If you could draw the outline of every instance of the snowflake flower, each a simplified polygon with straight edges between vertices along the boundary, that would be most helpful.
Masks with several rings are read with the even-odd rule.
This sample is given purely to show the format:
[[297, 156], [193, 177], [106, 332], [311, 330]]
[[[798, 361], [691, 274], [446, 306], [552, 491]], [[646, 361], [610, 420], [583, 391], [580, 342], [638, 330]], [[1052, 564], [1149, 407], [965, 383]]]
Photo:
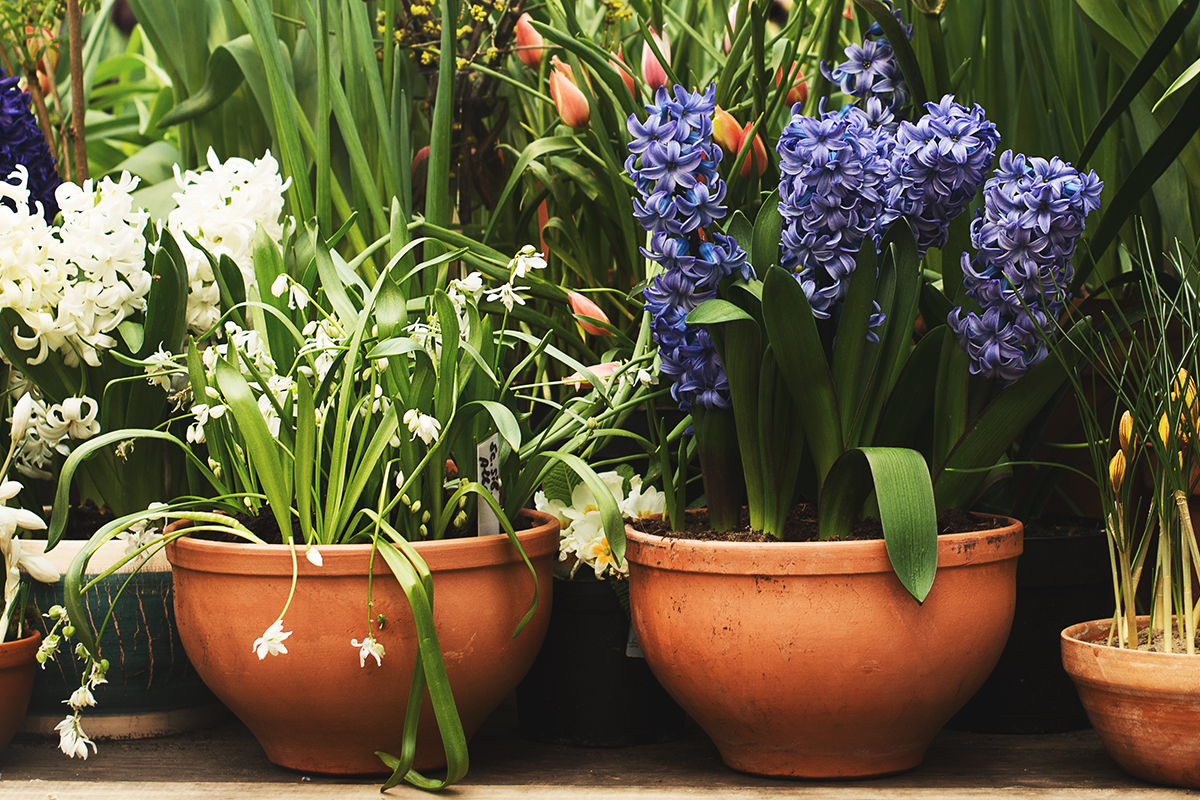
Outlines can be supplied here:
[[413, 435], [410, 440], [415, 439], [419, 436], [423, 442], [427, 446], [438, 438], [441, 425], [436, 418], [419, 412], [415, 409], [409, 409], [404, 414], [402, 420]]
[[269, 655], [287, 654], [287, 648], [283, 643], [293, 632], [283, 632], [283, 619], [277, 619], [253, 644], [252, 649], [256, 654], [259, 660], [263, 660]]
[[72, 758], [79, 757], [86, 760], [89, 754], [87, 748], [89, 744], [92, 748], [92, 753], [96, 752], [96, 744], [88, 738], [82, 729], [78, 713], [66, 718], [54, 727], [59, 732], [60, 738], [59, 746], [61, 751]]
[[546, 268], [547, 262], [536, 250], [533, 245], [525, 244], [508, 264], [513, 279], [522, 279], [533, 270]]
[[351, 643], [353, 647], [359, 648], [360, 668], [364, 667], [368, 657], [374, 657], [378, 666], [381, 666], [381, 661], [385, 652], [383, 644], [376, 641], [373, 635], [369, 635], [360, 642], [356, 639], [352, 639]]

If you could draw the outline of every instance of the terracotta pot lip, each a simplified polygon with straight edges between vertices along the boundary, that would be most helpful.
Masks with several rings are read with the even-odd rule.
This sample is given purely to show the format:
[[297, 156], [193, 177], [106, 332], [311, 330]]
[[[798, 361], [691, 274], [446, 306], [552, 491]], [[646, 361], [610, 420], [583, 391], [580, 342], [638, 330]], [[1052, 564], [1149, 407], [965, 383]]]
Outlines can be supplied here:
[[[1065, 628], [1060, 635], [1064, 646], [1073, 649], [1093, 649], [1114, 658], [1156, 659], [1164, 666], [1169, 663], [1182, 665], [1186, 663], [1194, 667], [1200, 663], [1200, 654], [1170, 653], [1148, 650], [1136, 650], [1108, 646], [1096, 640], [1107, 636], [1113, 621], [1107, 618], [1079, 623]], [[1140, 630], [1143, 624], [1149, 624], [1150, 615], [1138, 615], [1136, 619]]]
[[[662, 566], [668, 562], [671, 569], [703, 573], [805, 575], [893, 572], [883, 539], [850, 541], [812, 542], [716, 542], [671, 538], [640, 532], [626, 524], [627, 548], [626, 557], [632, 563], [647, 566]], [[999, 561], [1017, 557], [1023, 550], [1023, 525], [1014, 518], [988, 514], [1005, 524], [988, 530], [938, 536], [938, 568]]]
[[34, 657], [40, 646], [42, 639], [41, 632], [32, 629], [29, 634], [22, 639], [0, 643], [0, 669], [11, 669], [15, 667], [20, 667], [33, 663]]
[[[292, 549], [287, 545], [266, 545], [212, 541], [184, 536], [168, 544], [164, 551], [173, 567], [205, 572], [268, 575], [292, 575]], [[521, 561], [520, 555], [504, 535], [415, 542], [411, 543], [432, 570], [470, 569], [492, 564]], [[343, 545], [316, 545], [324, 563], [319, 567], [305, 559], [303, 546], [296, 546], [296, 567], [299, 575], [319, 577], [362, 576], [370, 563], [372, 547], [369, 543]], [[521, 515], [532, 519], [533, 527], [516, 533], [529, 559], [558, 551], [560, 525], [553, 515], [531, 509], [522, 509]], [[382, 556], [376, 555], [370, 572], [375, 575], [391, 574]]]

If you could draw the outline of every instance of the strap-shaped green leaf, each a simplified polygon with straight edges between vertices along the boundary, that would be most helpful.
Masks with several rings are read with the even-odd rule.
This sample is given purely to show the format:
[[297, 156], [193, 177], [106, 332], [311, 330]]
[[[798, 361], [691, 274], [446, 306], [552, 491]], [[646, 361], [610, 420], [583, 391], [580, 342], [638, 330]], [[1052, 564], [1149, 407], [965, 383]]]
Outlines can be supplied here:
[[949, 454], [942, 469], [934, 475], [938, 509], [966, 507], [974, 498], [986, 475], [981, 472], [956, 472], [955, 469], [971, 469], [992, 466], [1029, 422], [1067, 379], [1067, 369], [1079, 359], [1085, 350], [1078, 344], [1094, 330], [1091, 319], [1086, 317], [1073, 327], [1067, 337], [1076, 344], [1058, 348], [1063, 358], [1047, 357], [1011, 386], [1003, 390], [970, 425]]
[[838, 325], [837, 338], [832, 360], [834, 382], [839, 404], [840, 421], [844, 430], [851, 431], [853, 421], [860, 406], [859, 385], [869, 344], [867, 338], [879, 274], [878, 260], [875, 251], [875, 243], [871, 237], [865, 237], [856, 258], [856, 267], [849, 279], [849, 286]]
[[932, 587], [937, 565], [937, 515], [932, 484], [927, 464], [920, 453], [910, 449], [865, 447], [847, 451], [833, 466], [825, 482], [821, 495], [819, 528], [821, 540], [847, 537], [861, 512], [863, 504], [874, 488], [889, 558], [899, 580], [920, 604], [924, 601]]
[[780, 244], [782, 231], [783, 219], [778, 207], [779, 201], [779, 193], [776, 189], [764, 202], [755, 218], [751, 256], [751, 262], [761, 279], [767, 269], [779, 261]]
[[792, 275], [780, 267], [771, 267], [767, 273], [763, 288], [763, 313], [767, 336], [801, 418], [805, 421], [806, 435], [812, 449], [818, 473], [818, 484], [822, 483], [831, 466], [844, 450], [844, 441], [833, 380], [808, 300], [802, 288]]

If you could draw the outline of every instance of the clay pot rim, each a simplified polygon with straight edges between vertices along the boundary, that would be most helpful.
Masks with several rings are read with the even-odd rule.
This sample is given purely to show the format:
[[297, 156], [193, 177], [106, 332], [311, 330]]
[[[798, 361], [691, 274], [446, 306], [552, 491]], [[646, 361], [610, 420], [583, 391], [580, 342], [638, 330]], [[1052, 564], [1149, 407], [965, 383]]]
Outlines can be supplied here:
[[[292, 574], [292, 548], [288, 545], [266, 545], [212, 541], [183, 536], [165, 546], [166, 555], [172, 566], [202, 572], [273, 576]], [[521, 557], [505, 535], [412, 542], [431, 570], [473, 569], [483, 566], [519, 561]], [[298, 575], [319, 577], [360, 576], [366, 574], [372, 548], [371, 544], [314, 545], [324, 563], [319, 567], [306, 560], [303, 545], [296, 546], [296, 566]], [[532, 519], [533, 527], [516, 533], [529, 559], [558, 551], [560, 526], [556, 518], [550, 514], [530, 509], [522, 509], [521, 515]], [[376, 554], [371, 571], [373, 575], [391, 575], [390, 569], [381, 555]]]
[[[721, 574], [818, 575], [884, 573], [894, 572], [883, 539], [847, 541], [807, 542], [717, 542], [670, 538], [638, 531], [626, 524], [627, 556], [629, 562], [649, 567], [669, 565], [671, 570]], [[1002, 521], [1004, 525], [988, 530], [942, 535], [938, 537], [938, 568], [987, 563], [1018, 557], [1023, 549], [1023, 525], [1014, 518], [988, 514], [984, 515]]]
[[[1111, 658], [1159, 659], [1164, 667], [1167, 663], [1200, 665], [1200, 652], [1191, 655], [1184, 653], [1168, 653], [1150, 650], [1134, 650], [1109, 646], [1097, 640], [1107, 637], [1112, 624], [1111, 617], [1074, 624], [1064, 629], [1060, 634], [1064, 648], [1080, 649], [1084, 648], [1106, 654]], [[1139, 630], [1150, 623], [1150, 615], [1138, 615], [1136, 618]]]
[[21, 639], [0, 643], [0, 669], [10, 669], [16, 667], [21, 667], [33, 661], [34, 657], [40, 646], [42, 639], [41, 632], [32, 629], [29, 634]]

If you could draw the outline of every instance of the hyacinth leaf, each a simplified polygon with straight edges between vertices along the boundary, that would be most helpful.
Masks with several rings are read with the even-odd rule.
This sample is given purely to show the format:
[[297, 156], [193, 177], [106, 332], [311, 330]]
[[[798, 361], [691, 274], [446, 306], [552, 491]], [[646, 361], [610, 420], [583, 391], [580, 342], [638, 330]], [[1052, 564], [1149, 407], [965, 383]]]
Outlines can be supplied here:
[[216, 108], [237, 90], [243, 81], [243, 72], [234, 51], [241, 49], [258, 56], [251, 35], [245, 34], [213, 49], [208, 60], [204, 84], [200, 90], [181, 102], [159, 120], [158, 127], [167, 128], [192, 120]]
[[777, 188], [769, 195], [760, 208], [754, 224], [753, 241], [751, 248], [742, 247], [751, 254], [751, 262], [761, 278], [770, 267], [778, 263], [783, 224], [783, 217], [779, 210], [779, 192]]
[[772, 266], [767, 272], [763, 287], [763, 314], [767, 336], [801, 418], [805, 421], [807, 438], [810, 443], [817, 468], [818, 482], [822, 483], [831, 466], [844, 450], [844, 441], [833, 380], [807, 296], [793, 276], [781, 267]]
[[726, 227], [726, 234], [733, 237], [743, 251], [750, 253], [753, 247], [754, 233], [754, 228], [741, 210], [735, 210], [731, 216], [730, 221]]
[[781, 379], [773, 351], [768, 344], [764, 352], [760, 377], [759, 412], [759, 448], [761, 452], [762, 465], [765, 525], [763, 531], [782, 538], [786, 527], [786, 519], [793, 506], [799, 473], [804, 456], [804, 429], [786, 385]]
[[882, 411], [876, 432], [870, 443], [879, 446], [902, 447], [915, 445], [921, 435], [921, 431], [928, 426], [933, 405], [933, 393], [931, 389], [936, 383], [938, 364], [944, 341], [949, 334], [949, 328], [944, 325], [937, 327], [918, 342], [905, 364]]
[[970, 359], [955, 337], [948, 336], [944, 339], [939, 361], [934, 396], [934, 439], [933, 462], [936, 470], [943, 465], [948, 454], [966, 431]]
[[888, 555], [897, 577], [918, 603], [923, 603], [932, 587], [937, 567], [937, 513], [935, 509], [933, 488], [925, 458], [918, 451], [901, 448], [863, 447], [849, 450], [834, 463], [821, 492], [819, 531], [821, 540], [848, 537], [870, 493], [874, 490]]
[[189, 287], [185, 260], [175, 241], [164, 228], [151, 265], [152, 286], [148, 296], [145, 317], [145, 334], [142, 347], [133, 353], [137, 359], [145, 359], [161, 346], [170, 353], [179, 352], [186, 331], [187, 319], [185, 312]]
[[[843, 430], [850, 431], [861, 400], [858, 392], [860, 376], [865, 368], [870, 369], [871, 363], [864, 363], [870, 350], [877, 354], [878, 347], [868, 341], [869, 323], [879, 277], [878, 260], [875, 251], [875, 243], [869, 235], [864, 240], [857, 256], [855, 269], [851, 276], [839, 323], [836, 346], [832, 358], [834, 383], [840, 406], [840, 418]], [[852, 432], [848, 441], [855, 441]]]
[[900, 23], [895, 18], [891, 9], [884, 3], [879, 0], [854, 0], [855, 4], [863, 9], [878, 23], [890, 45], [896, 58], [912, 96], [913, 107], [921, 113], [928, 98], [925, 84], [916, 55]]
[[870, 443], [875, 435], [882, 410], [912, 349], [912, 332], [918, 312], [919, 300], [923, 283], [915, 239], [906, 220], [900, 219], [892, 225], [881, 243], [881, 250], [884, 254], [878, 297], [886, 318], [880, 333], [880, 344], [875, 353], [874, 363], [861, 394], [863, 399], [853, 425], [853, 438], [847, 440], [856, 443]]
[[[1200, 73], [1200, 59], [1197, 59], [1165, 90], [1162, 96], [1155, 104], [1150, 111], [1154, 112], [1157, 111], [1161, 104], [1195, 79]], [[1195, 5], [1191, 7], [1194, 9]]]
[[1062, 358], [1048, 357], [1034, 367], [1015, 383], [1001, 392], [969, 426], [933, 477], [938, 509], [965, 508], [973, 501], [987, 475], [980, 472], [959, 472], [955, 469], [974, 469], [993, 465], [1068, 378], [1068, 372], [1085, 351], [1081, 344], [1093, 331], [1092, 319], [1086, 318], [1075, 324], [1067, 335], [1071, 344], [1056, 348]]
[[730, 302], [719, 299], [710, 299], [694, 309], [687, 317], [687, 323], [708, 325], [727, 379], [746, 487], [751, 528], [755, 530], [765, 530], [764, 507], [764, 480], [763, 461], [759, 446], [761, 425], [758, 410], [761, 399], [760, 370], [763, 359], [762, 335], [757, 321], [747, 312]]
[[731, 530], [739, 524], [745, 491], [740, 449], [737, 437], [737, 425], [732, 411], [721, 409], [706, 409], [697, 404], [692, 411], [696, 445], [703, 477], [710, 526], [717, 531]]
[[1072, 285], [1072, 292], [1077, 292], [1094, 268], [1097, 261], [1117, 238], [1121, 227], [1136, 210], [1142, 198], [1175, 161], [1200, 127], [1200, 86], [1192, 90], [1175, 115], [1129, 173], [1103, 215], [1094, 235], [1087, 242], [1081, 264]]
[[[1132, 70], [1092, 131], [1077, 160], [1076, 167], [1081, 171], [1095, 152], [1107, 131], [1126, 110], [1165, 60], [1198, 8], [1197, 2], [1181, 2]], [[1157, 110], [1159, 104], [1193, 78], [1200, 70], [1200, 62], [1196, 62], [1168, 88], [1152, 110]]]

